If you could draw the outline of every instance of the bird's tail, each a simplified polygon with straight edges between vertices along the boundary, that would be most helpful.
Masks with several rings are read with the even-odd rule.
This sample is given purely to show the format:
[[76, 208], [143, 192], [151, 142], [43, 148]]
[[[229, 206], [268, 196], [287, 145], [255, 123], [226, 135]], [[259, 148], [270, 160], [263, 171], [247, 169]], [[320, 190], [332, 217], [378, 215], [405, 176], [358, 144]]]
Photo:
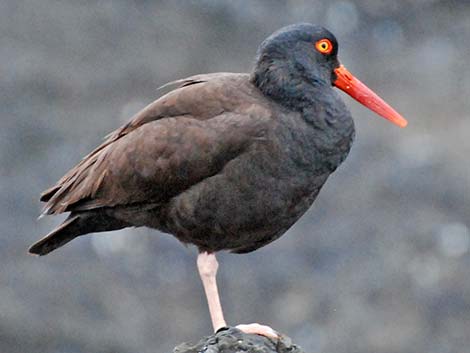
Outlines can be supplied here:
[[110, 231], [124, 228], [129, 226], [129, 224], [115, 219], [102, 213], [97, 213], [90, 211], [92, 212], [73, 213], [59, 226], [40, 240], [32, 245], [29, 249], [29, 253], [43, 256], [64, 245], [78, 236], [94, 232]]
[[75, 216], [67, 218], [62, 224], [30, 247], [29, 252], [32, 254], [45, 255], [58, 248], [62, 246], [72, 240], [76, 237], [80, 235], [79, 229], [78, 225], [80, 224], [80, 215], [75, 215]]

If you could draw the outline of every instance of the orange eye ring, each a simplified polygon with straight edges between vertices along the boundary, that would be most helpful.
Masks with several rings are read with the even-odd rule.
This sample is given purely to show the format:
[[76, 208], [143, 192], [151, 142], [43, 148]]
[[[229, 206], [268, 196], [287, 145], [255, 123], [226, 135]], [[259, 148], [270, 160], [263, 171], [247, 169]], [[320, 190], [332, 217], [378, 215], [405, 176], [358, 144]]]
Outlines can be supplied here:
[[330, 54], [333, 50], [333, 45], [331, 41], [328, 39], [324, 38], [319, 40], [315, 43], [315, 47], [320, 53], [325, 54]]

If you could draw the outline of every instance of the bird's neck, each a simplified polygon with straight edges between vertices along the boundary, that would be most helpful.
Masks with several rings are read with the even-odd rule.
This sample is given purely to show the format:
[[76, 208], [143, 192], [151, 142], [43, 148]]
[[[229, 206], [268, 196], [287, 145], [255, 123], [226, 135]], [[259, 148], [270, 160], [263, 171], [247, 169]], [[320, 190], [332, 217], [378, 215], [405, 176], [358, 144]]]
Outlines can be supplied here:
[[316, 130], [320, 130], [340, 137], [351, 134], [351, 132], [354, 128], [352, 118], [346, 106], [331, 84], [326, 78], [322, 78], [321, 75], [314, 72], [307, 72], [297, 65], [296, 70], [292, 70], [293, 64], [283, 61], [260, 60], [257, 63], [251, 75], [251, 82], [266, 96], [273, 100], [277, 103], [289, 109], [300, 113], [303, 118]]
[[287, 62], [279, 62], [266, 60], [257, 63], [251, 75], [251, 81], [262, 93], [279, 104], [289, 109], [301, 112], [306, 109], [321, 102], [323, 98], [331, 88], [331, 84], [329, 85], [324, 81], [315, 79], [315, 77], [302, 70], [292, 70], [292, 65]]

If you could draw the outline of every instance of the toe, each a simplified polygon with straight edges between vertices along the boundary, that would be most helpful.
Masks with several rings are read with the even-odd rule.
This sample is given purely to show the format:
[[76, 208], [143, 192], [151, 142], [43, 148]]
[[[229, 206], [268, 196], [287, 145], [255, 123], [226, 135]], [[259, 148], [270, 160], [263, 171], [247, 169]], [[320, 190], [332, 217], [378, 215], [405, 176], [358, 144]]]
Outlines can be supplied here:
[[241, 324], [236, 326], [236, 328], [247, 334], [256, 334], [264, 336], [275, 339], [277, 339], [280, 337], [279, 333], [270, 327], [265, 325], [261, 325], [257, 323], [253, 323], [251, 324]]

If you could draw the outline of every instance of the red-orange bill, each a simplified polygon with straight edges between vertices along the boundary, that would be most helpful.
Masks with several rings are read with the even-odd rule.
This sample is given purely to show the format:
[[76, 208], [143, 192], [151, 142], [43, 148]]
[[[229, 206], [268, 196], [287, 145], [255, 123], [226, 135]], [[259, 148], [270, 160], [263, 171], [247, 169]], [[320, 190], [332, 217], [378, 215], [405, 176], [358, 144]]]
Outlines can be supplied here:
[[345, 92], [359, 102], [379, 115], [401, 127], [405, 127], [407, 125], [407, 121], [389, 105], [370, 89], [359, 80], [352, 75], [342, 64], [341, 66], [335, 69], [335, 73], [338, 78], [334, 81], [334, 85]]

